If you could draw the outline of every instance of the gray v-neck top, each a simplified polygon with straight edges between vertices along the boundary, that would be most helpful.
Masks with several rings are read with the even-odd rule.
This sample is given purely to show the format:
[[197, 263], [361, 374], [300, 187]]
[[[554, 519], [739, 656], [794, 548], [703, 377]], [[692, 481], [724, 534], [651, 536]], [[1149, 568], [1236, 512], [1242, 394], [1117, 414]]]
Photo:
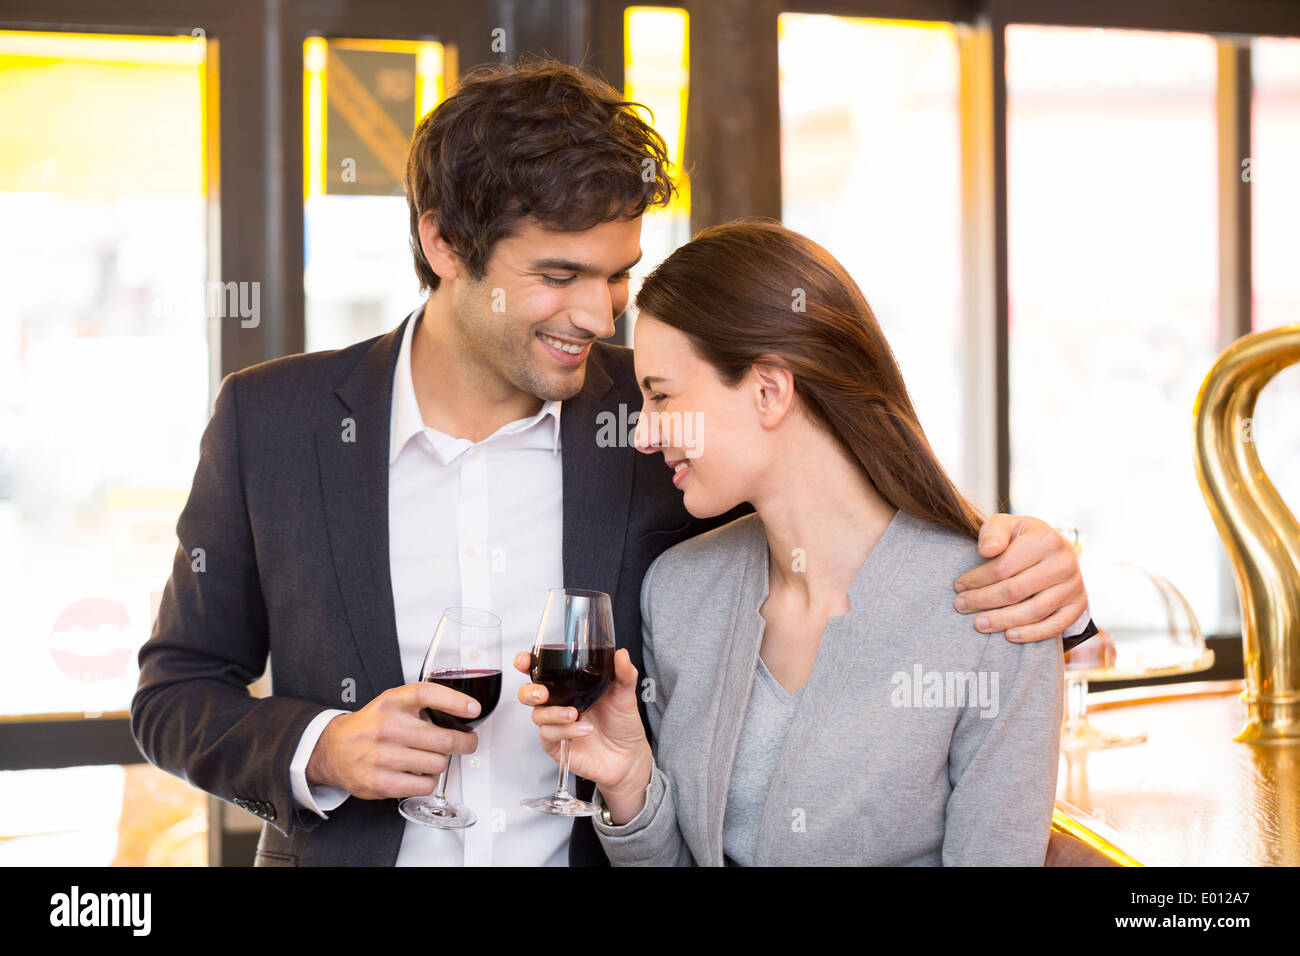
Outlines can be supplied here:
[[[782, 741], [764, 741], [764, 755], [744, 754], [742, 740], [757, 677], [770, 558], [763, 523], [755, 513], [674, 546], [658, 557], [643, 577], [642, 595], [644, 690], [655, 763], [642, 812], [622, 826], [592, 823], [613, 865], [724, 865], [729, 851], [724, 833], [732, 797], [753, 812], [756, 763], [776, 753], [756, 827], [733, 844], [756, 865], [1043, 865], [1050, 831], [1058, 767], [1064, 669], [1061, 638], [1023, 644], [1008, 642], [1003, 633], [981, 634], [953, 607], [955, 578], [982, 564], [975, 540], [899, 510], [848, 588], [849, 613], [828, 619], [810, 677], [799, 694]], [[746, 782], [733, 786], [738, 761]]]
[[754, 845], [770, 788], [772, 777], [803, 687], [792, 693], [786, 690], [770, 672], [760, 657], [733, 764], [731, 782], [724, 818], [723, 842], [725, 855], [733, 865], [753, 866]]

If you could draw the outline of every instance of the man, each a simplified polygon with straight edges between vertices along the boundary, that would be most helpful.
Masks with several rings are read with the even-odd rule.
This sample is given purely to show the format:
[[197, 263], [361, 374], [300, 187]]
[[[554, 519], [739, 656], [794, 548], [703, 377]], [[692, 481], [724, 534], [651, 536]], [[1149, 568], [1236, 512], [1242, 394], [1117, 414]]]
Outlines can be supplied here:
[[[419, 716], [423, 707], [469, 716], [469, 697], [418, 680], [421, 661], [443, 608], [461, 604], [489, 609], [503, 620], [503, 664], [530, 646], [547, 588], [561, 584], [605, 591], [613, 597], [617, 641], [641, 667], [639, 595], [645, 568], [669, 546], [740, 515], [741, 510], [703, 522], [688, 515], [661, 459], [638, 454], [630, 434], [611, 437], [641, 404], [629, 350], [601, 343], [626, 305], [628, 273], [640, 257], [641, 213], [671, 199], [663, 140], [607, 86], [568, 66], [542, 63], [473, 75], [419, 125], [409, 154], [407, 180], [414, 265], [428, 300], [391, 333], [338, 351], [291, 356], [246, 369], [225, 379], [204, 437], [191, 495], [178, 523], [179, 548], [152, 637], [140, 652], [140, 684], [132, 706], [132, 732], [148, 760], [265, 819], [256, 861], [261, 865], [598, 864], [605, 860], [590, 824], [522, 809], [519, 800], [551, 792], [556, 769], [539, 744], [529, 708], [514, 704], [523, 676], [506, 666], [500, 706], [475, 734], [437, 728]], [[1083, 629], [1087, 602], [1072, 550], [1049, 527], [1033, 519], [997, 515], [981, 532], [981, 554], [997, 558], [957, 582], [981, 629], [1033, 641]], [[400, 797], [428, 794], [452, 753], [463, 755], [447, 792], [481, 819], [473, 828], [448, 832], [406, 823], [395, 808]], [[255, 699], [246, 691], [270, 654], [272, 696]]]

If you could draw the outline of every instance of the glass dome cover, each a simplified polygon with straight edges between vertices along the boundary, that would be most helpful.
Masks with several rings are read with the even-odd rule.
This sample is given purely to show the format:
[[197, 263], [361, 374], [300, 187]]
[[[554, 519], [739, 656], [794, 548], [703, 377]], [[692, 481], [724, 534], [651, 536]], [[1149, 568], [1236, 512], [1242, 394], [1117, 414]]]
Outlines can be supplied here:
[[1190, 604], [1167, 579], [1136, 564], [1080, 554], [1080, 567], [1086, 586], [1091, 614], [1100, 632], [1068, 655], [1065, 664], [1070, 671], [1092, 680], [1122, 680], [1169, 676], [1206, 669], [1213, 664], [1213, 652], [1207, 649], [1204, 636]]

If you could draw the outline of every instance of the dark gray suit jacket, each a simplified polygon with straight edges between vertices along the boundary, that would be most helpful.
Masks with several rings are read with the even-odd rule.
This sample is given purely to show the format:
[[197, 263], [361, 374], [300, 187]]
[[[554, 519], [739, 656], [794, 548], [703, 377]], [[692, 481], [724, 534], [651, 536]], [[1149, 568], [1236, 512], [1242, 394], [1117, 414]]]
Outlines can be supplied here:
[[[289, 764], [306, 725], [326, 707], [359, 709], [383, 691], [403, 683], [389, 565], [388, 460], [392, 380], [406, 321], [394, 331], [341, 350], [290, 356], [250, 367], [225, 378], [204, 436], [191, 492], [177, 524], [179, 548], [151, 637], [139, 653], [140, 677], [131, 710], [132, 735], [149, 762], [265, 819], [256, 858], [259, 865], [393, 865], [405, 825], [394, 800], [348, 800], [325, 821], [296, 805], [291, 790]], [[752, 510], [747, 506], [703, 522], [686, 512], [660, 455], [643, 455], [628, 444], [604, 448], [596, 441], [605, 411], [621, 424], [641, 405], [630, 350], [598, 342], [591, 348], [583, 391], [562, 403], [563, 585], [604, 591], [612, 595], [617, 641], [642, 672], [640, 602], [641, 579], [650, 563], [668, 547]], [[589, 820], [579, 819], [569, 848], [572, 865], [607, 863]], [[254, 699], [246, 687], [261, 674], [270, 653], [272, 696]], [[340, 703], [343, 681], [355, 680], [355, 704]], [[590, 796], [591, 783], [578, 781], [578, 794]], [[351, 419], [355, 442], [341, 438]]]

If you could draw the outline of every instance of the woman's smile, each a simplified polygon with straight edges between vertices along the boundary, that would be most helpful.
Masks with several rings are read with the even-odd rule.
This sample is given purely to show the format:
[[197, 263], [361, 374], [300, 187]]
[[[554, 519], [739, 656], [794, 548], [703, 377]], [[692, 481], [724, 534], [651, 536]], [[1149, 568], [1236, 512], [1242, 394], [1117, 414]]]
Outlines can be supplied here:
[[670, 460], [666, 458], [666, 463], [673, 471], [673, 483], [676, 487], [680, 487], [680, 484], [684, 479], [689, 470], [692, 463], [692, 459], [680, 459]]

